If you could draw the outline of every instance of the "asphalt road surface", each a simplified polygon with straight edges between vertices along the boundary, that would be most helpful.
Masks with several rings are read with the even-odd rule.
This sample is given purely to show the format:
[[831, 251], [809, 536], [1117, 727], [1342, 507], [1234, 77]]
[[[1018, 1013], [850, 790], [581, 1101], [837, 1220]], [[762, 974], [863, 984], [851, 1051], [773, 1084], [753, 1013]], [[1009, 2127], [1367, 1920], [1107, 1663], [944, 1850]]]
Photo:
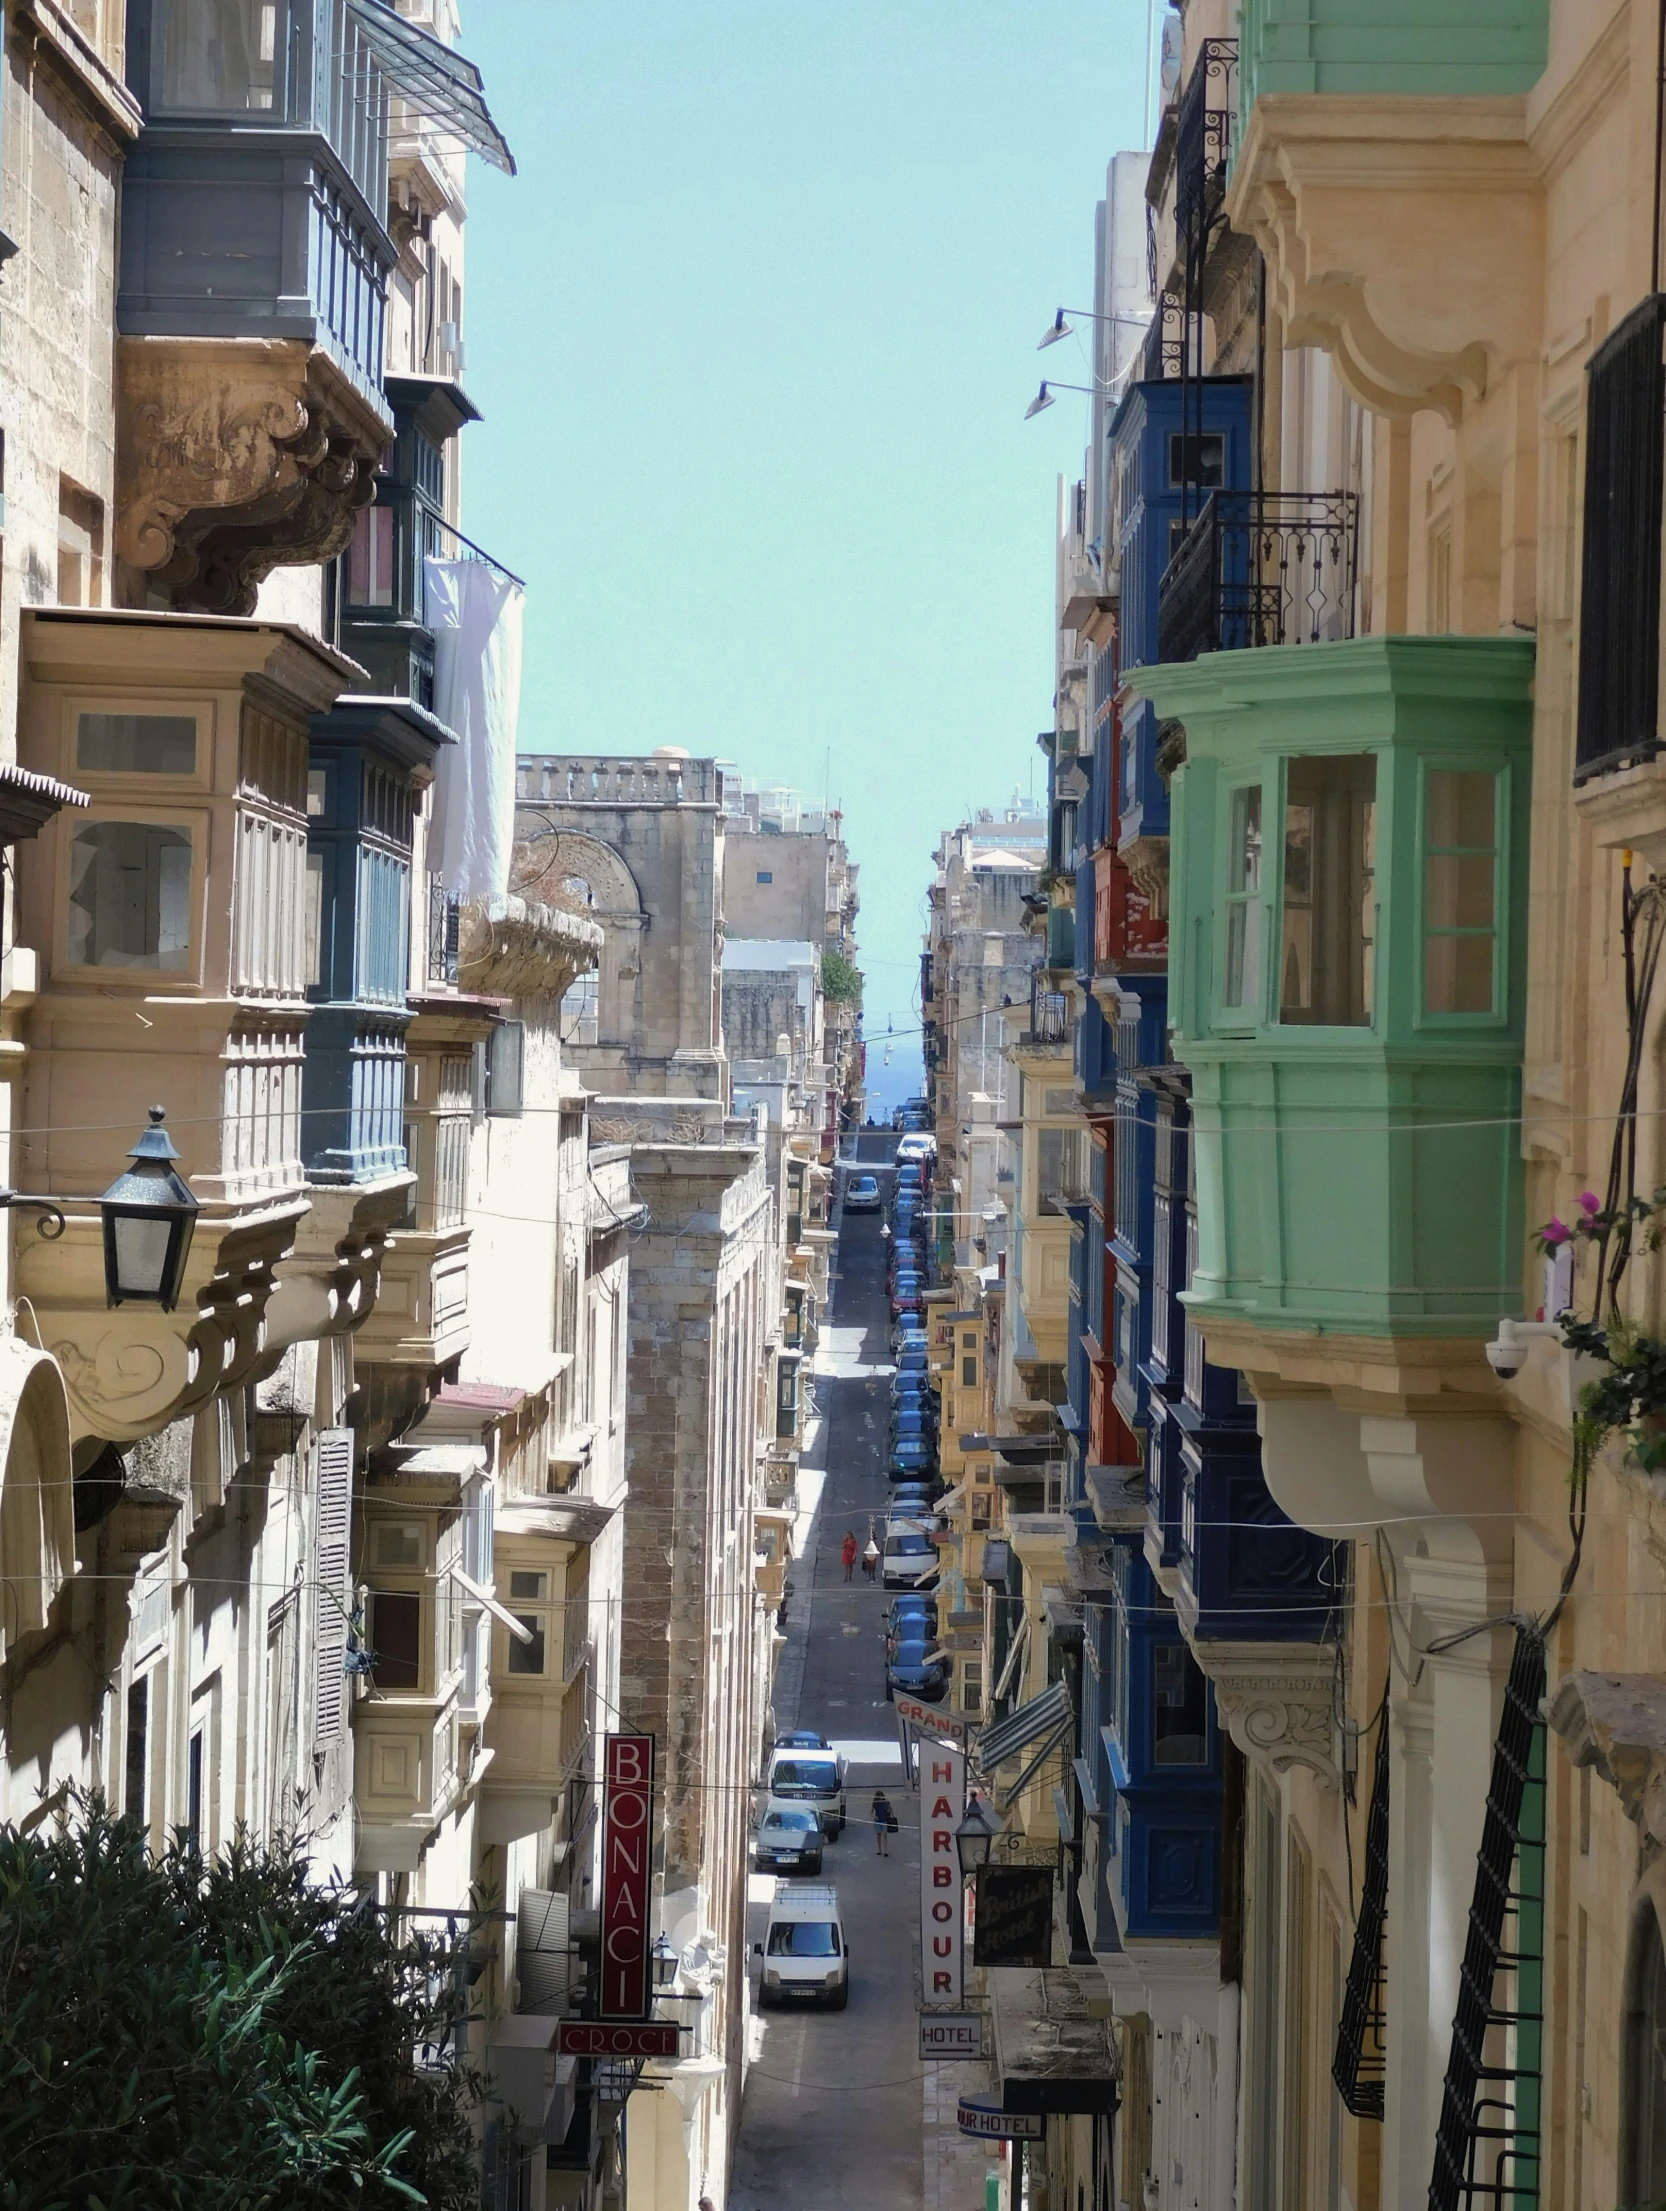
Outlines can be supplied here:
[[[892, 1705], [885, 1698], [881, 1622], [888, 1601], [877, 1582], [845, 1584], [838, 1551], [847, 1528], [865, 1543], [870, 1517], [882, 1515], [887, 1491], [883, 1456], [890, 1395], [890, 1360], [881, 1215], [856, 1215], [843, 1220], [831, 1312], [821, 1331], [823, 1373], [816, 1387], [826, 1423], [819, 1452], [827, 1471], [811, 1554], [794, 1564], [789, 1636], [778, 1687], [778, 1725], [817, 1728], [849, 1758], [849, 1826], [826, 1851], [824, 1877], [837, 1885], [850, 1951], [850, 2004], [844, 2013], [772, 2009], [761, 2014], [761, 2046], [747, 2082], [727, 2211], [850, 2211], [918, 2211], [922, 2195], [922, 2081], [916, 2019], [918, 1852], [916, 1808], [903, 1779]], [[896, 1803], [901, 1827], [886, 1858], [878, 1857], [868, 1813], [875, 1785], [883, 1785]], [[890, 1163], [896, 1138], [875, 1130], [859, 1137], [861, 1160]], [[760, 1937], [773, 1877], [752, 1877], [752, 1940]]]

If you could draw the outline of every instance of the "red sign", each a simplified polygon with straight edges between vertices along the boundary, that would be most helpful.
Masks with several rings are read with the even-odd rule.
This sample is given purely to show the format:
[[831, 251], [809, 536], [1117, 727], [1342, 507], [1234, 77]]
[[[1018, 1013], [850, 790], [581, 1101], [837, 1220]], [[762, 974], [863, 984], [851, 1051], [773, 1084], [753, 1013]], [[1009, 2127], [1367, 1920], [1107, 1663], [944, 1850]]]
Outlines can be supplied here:
[[648, 1930], [650, 1894], [654, 1737], [643, 1734], [609, 1734], [604, 1738], [602, 1860], [600, 2013], [603, 2020], [646, 2020], [650, 2007], [651, 1985]]
[[652, 2058], [677, 2058], [679, 2026], [676, 2021], [621, 2022], [562, 2019], [559, 2023], [557, 2048], [559, 2054], [629, 2061]]

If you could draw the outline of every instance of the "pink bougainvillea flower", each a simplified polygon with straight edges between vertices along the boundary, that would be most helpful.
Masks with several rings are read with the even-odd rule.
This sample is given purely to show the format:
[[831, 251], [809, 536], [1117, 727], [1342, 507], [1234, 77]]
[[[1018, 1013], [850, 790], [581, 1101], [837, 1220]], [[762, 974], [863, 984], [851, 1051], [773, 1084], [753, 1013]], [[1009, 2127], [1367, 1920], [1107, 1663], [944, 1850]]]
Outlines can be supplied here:
[[1542, 1241], [1547, 1245], [1558, 1246], [1570, 1240], [1572, 1232], [1566, 1223], [1558, 1217], [1553, 1217], [1540, 1232]]
[[1601, 1202], [1594, 1192], [1588, 1191], [1581, 1194], [1578, 1201], [1583, 1211], [1590, 1216], [1599, 1212], [1601, 1208]]

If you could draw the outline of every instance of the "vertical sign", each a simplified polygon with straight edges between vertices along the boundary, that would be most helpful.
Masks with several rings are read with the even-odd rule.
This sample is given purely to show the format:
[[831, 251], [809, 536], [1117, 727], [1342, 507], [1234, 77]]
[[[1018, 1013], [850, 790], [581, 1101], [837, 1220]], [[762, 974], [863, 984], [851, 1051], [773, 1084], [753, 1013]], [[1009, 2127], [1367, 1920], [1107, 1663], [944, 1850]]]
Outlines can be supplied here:
[[641, 1734], [610, 1734], [604, 1737], [601, 1931], [600, 2014], [603, 2019], [640, 2020], [649, 2016], [651, 1990], [648, 1932], [652, 1843], [653, 1736]]
[[920, 1744], [921, 1865], [921, 1938], [922, 1996], [925, 2007], [954, 2009], [961, 2004], [963, 1992], [963, 1901], [956, 1832], [965, 1812], [966, 1762], [963, 1752], [923, 1737]]

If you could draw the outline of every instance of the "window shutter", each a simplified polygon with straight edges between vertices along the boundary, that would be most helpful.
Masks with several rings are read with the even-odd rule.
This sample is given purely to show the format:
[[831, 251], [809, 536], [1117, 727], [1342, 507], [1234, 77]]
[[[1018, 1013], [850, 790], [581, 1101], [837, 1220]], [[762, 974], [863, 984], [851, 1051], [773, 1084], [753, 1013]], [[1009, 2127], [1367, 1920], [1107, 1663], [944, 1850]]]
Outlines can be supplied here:
[[487, 1044], [486, 1112], [493, 1115], [512, 1116], [521, 1114], [523, 1098], [524, 1026], [518, 1021], [505, 1021], [494, 1030]]
[[349, 1544], [353, 1462], [353, 1430], [340, 1428], [319, 1431], [314, 1446], [315, 1480], [315, 1741], [321, 1744], [337, 1740], [343, 1732], [345, 1704], [345, 1664], [350, 1603]]
[[1666, 460], [1666, 372], [1663, 368], [1666, 294], [1651, 294], [1621, 323], [1588, 363], [1576, 760], [1575, 780], [1651, 756], [1657, 749], [1663, 464]]

